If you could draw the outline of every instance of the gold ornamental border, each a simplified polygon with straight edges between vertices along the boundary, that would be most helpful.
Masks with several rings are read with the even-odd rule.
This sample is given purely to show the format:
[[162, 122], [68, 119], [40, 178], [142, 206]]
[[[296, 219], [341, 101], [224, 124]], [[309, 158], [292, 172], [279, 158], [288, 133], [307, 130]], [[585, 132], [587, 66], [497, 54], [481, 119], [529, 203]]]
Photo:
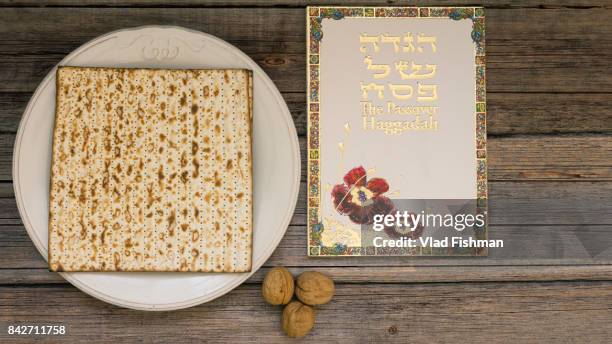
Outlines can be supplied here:
[[[446, 249], [428, 248], [409, 249], [401, 252], [390, 248], [375, 248], [349, 247], [340, 243], [330, 247], [322, 245], [320, 237], [323, 230], [320, 209], [322, 193], [320, 175], [320, 135], [319, 126], [320, 122], [319, 103], [320, 77], [320, 56], [319, 52], [320, 42], [323, 37], [322, 19], [340, 20], [348, 17], [355, 18], [425, 18], [459, 20], [473, 20], [473, 29], [471, 35], [475, 48], [475, 101], [474, 114], [476, 118], [476, 145], [477, 211], [486, 215], [488, 194], [487, 187], [486, 116], [486, 70], [485, 47], [485, 23], [484, 8], [480, 7], [355, 7], [313, 6], [306, 9], [307, 90], [307, 206], [308, 256], [375, 256], [398, 255], [449, 255]], [[487, 248], [472, 248], [469, 252], [458, 255], [487, 256]], [[477, 233], [478, 239], [487, 239], [488, 218], [485, 228]]]

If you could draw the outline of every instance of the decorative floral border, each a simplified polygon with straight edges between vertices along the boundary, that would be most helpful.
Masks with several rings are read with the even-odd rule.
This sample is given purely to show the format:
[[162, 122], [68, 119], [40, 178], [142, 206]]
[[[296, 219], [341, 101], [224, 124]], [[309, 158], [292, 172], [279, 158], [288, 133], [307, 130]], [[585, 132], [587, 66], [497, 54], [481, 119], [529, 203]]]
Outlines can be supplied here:
[[[307, 123], [308, 133], [307, 148], [308, 152], [307, 163], [307, 189], [308, 207], [307, 214], [308, 236], [308, 256], [352, 256], [419, 255], [471, 255], [482, 256], [488, 253], [486, 248], [467, 249], [450, 252], [446, 249], [426, 248], [421, 247], [406, 249], [348, 247], [339, 243], [329, 247], [322, 244], [321, 235], [324, 230], [320, 215], [321, 193], [320, 170], [319, 93], [319, 68], [320, 64], [319, 45], [324, 36], [322, 29], [322, 19], [340, 20], [347, 17], [366, 18], [391, 17], [406, 18], [447, 18], [453, 20], [472, 20], [471, 37], [475, 47], [476, 87], [475, 97], [476, 141], [477, 212], [487, 215], [487, 200], [488, 196], [487, 185], [486, 122], [486, 87], [485, 24], [484, 8], [478, 7], [308, 7], [306, 15], [307, 29], [307, 73], [308, 77], [307, 90], [308, 116]], [[487, 239], [487, 230], [486, 226], [476, 231], [477, 239]]]

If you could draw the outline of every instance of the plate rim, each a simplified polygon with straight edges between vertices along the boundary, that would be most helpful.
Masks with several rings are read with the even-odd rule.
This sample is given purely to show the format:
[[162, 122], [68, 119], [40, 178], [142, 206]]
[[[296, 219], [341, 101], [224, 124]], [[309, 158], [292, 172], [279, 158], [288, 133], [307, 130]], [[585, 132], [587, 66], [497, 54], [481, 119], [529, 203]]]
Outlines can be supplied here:
[[46, 261], [48, 249], [40, 241], [30, 221], [21, 195], [19, 173], [19, 154], [24, 132], [31, 115], [32, 110], [43, 90], [51, 81], [57, 68], [63, 65], [90, 47], [116, 34], [128, 31], [145, 31], [149, 29], [163, 29], [176, 30], [203, 36], [207, 39], [233, 50], [239, 58], [252, 63], [253, 70], [262, 76], [264, 83], [275, 96], [275, 101], [284, 115], [284, 122], [290, 135], [294, 161], [293, 168], [294, 180], [290, 190], [291, 194], [291, 202], [283, 219], [276, 240], [258, 261], [253, 262], [251, 271], [247, 273], [241, 273], [242, 277], [230, 283], [224, 288], [207, 295], [180, 302], [168, 303], [141, 303], [116, 298], [96, 290], [72, 275], [77, 273], [59, 273], [65, 280], [85, 293], [105, 302], [118, 306], [137, 310], [152, 311], [167, 311], [187, 308], [211, 301], [231, 291], [240, 285], [256, 272], [269, 258], [285, 235], [296, 208], [301, 180], [301, 155], [297, 133], [293, 119], [285, 101], [280, 92], [274, 83], [261, 67], [240, 49], [222, 39], [210, 34], [180, 26], [166, 25], [145, 25], [115, 30], [98, 36], [84, 43], [69, 53], [50, 70], [36, 88], [22, 114], [16, 135], [12, 158], [12, 174], [13, 188], [18, 211], [29, 238]]

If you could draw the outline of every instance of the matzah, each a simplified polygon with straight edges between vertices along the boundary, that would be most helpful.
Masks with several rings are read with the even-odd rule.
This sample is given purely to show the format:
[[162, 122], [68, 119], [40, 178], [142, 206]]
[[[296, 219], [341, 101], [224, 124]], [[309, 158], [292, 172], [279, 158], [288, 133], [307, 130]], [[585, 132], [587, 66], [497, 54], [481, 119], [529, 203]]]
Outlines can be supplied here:
[[252, 73], [247, 70], [175, 70], [60, 67], [57, 72], [57, 96], [51, 172], [49, 236], [49, 266], [52, 271], [175, 271], [242, 272], [251, 271], [252, 249], [252, 164], [251, 141], [252, 115]]

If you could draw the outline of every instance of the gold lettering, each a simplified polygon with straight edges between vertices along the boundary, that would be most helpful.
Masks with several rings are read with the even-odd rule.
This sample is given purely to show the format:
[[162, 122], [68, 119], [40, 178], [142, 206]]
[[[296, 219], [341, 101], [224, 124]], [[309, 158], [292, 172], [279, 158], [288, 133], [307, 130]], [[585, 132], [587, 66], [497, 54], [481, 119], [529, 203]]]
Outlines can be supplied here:
[[367, 67], [365, 68], [368, 70], [378, 71], [378, 73], [372, 76], [376, 79], [380, 79], [384, 78], [388, 76], [390, 72], [390, 68], [389, 65], [381, 64], [373, 64], [370, 56], [366, 56], [364, 59], [364, 63], [365, 63]]
[[414, 39], [411, 33], [409, 32], [404, 35], [403, 40], [406, 45], [403, 46], [402, 51], [404, 52], [411, 53], [415, 51], [415, 48], [413, 44], [414, 40]]
[[399, 44], [401, 39], [399, 36], [390, 36], [388, 33], [384, 33], [381, 37], [381, 42], [384, 43], [392, 43], [394, 47], [394, 52], [399, 52], [399, 48], [400, 48]]
[[431, 114], [425, 118], [421, 118], [421, 116], [417, 115], [414, 120], [391, 120], [387, 121], [383, 120], [379, 120], [375, 117], [364, 116], [362, 122], [363, 126], [363, 130], [381, 131], [386, 135], [397, 135], [409, 131], [438, 131], [438, 123]]
[[366, 44], [371, 44], [374, 49], [374, 52], [379, 52], [380, 49], [378, 45], [379, 40], [379, 36], [370, 36], [364, 33], [363, 32], [360, 36], [360, 51], [365, 54], [367, 49]]
[[388, 85], [391, 91], [393, 96], [397, 99], [404, 100], [410, 99], [411, 98], [413, 93], [413, 89], [411, 85], [403, 84], [393, 84], [389, 83]]
[[[434, 54], [437, 50], [437, 46], [436, 45], [437, 41], [437, 37], [433, 36], [426, 36], [421, 33], [419, 33], [417, 37], [417, 42], [418, 44], [425, 43], [429, 43]], [[419, 51], [423, 51], [422, 50], [419, 46]]]
[[[423, 68], [423, 65], [415, 64], [414, 61], [410, 61], [410, 66], [407, 61], [400, 60], [395, 63], [395, 68], [399, 73], [402, 79], [422, 79], [433, 78], [436, 73], [437, 65], [425, 64], [425, 74], [419, 74]], [[406, 71], [410, 69], [411, 73], [407, 74]]]
[[377, 91], [377, 94], [379, 99], [384, 99], [384, 85], [380, 85], [375, 83], [371, 83], [366, 85], [362, 82], [361, 83], [361, 87], [362, 95], [363, 99], [368, 99], [368, 92], [371, 91]]
[[417, 101], [432, 101], [437, 100], [437, 85], [426, 85], [419, 83], [418, 84], [418, 92]]

